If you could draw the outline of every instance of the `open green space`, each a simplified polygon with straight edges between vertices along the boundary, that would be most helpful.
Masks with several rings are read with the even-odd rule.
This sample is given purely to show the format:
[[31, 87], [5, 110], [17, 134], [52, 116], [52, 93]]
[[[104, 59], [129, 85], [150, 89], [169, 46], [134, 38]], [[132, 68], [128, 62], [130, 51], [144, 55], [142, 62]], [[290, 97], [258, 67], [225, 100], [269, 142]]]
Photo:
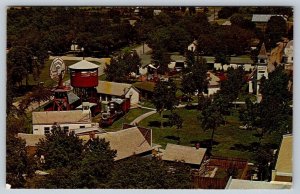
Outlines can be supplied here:
[[[146, 113], [150, 111], [151, 110], [139, 108], [137, 108], [129, 110], [129, 112], [119, 119], [113, 123], [114, 124], [106, 128], [103, 128], [107, 131], [116, 131], [121, 129], [124, 123], [128, 124], [130, 123], [136, 118], [141, 115]], [[99, 120], [97, 121], [98, 123], [99, 121]], [[100, 119], [100, 117], [98, 118]]]
[[[168, 143], [178, 144], [178, 136], [180, 139], [180, 145], [193, 146], [199, 141], [201, 147], [205, 147], [209, 144], [211, 136], [211, 130], [204, 131], [201, 127], [200, 123], [197, 117], [201, 113], [197, 110], [188, 110], [183, 108], [175, 110], [183, 119], [183, 125], [182, 129], [177, 130], [175, 126], [172, 127], [164, 125], [164, 127], [160, 128], [160, 122], [161, 118], [158, 113], [150, 116], [139, 123], [140, 126], [148, 127], [153, 129], [153, 143], [162, 145], [163, 149]], [[241, 124], [238, 117], [238, 111], [234, 110], [230, 116], [226, 116], [226, 125], [223, 125], [216, 129], [214, 137], [214, 142], [212, 154], [216, 156], [242, 158], [252, 161], [253, 155], [257, 147], [259, 139], [256, 135], [256, 131], [238, 129]], [[275, 133], [268, 136], [262, 140], [262, 144], [267, 144], [275, 146], [279, 145], [281, 138], [280, 134]], [[165, 125], [169, 119], [165, 117], [171, 113], [166, 111], [162, 114], [164, 115], [162, 120]]]

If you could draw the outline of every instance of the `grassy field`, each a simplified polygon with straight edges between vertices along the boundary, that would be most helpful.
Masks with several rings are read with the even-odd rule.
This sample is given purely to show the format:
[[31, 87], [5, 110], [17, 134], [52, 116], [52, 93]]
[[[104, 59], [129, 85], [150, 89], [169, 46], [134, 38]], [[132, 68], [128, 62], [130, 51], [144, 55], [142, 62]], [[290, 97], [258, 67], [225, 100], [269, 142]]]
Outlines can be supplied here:
[[[180, 139], [180, 144], [188, 146], [195, 146], [195, 143], [200, 142], [201, 147], [205, 147], [209, 144], [211, 135], [211, 130], [205, 131], [201, 128], [200, 123], [197, 118], [200, 113], [196, 110], [188, 110], [183, 108], [181, 109], [177, 109], [176, 111], [184, 120], [182, 129], [178, 130], [177, 131], [175, 127], [165, 126], [162, 128], [159, 127], [161, 118], [158, 114], [154, 114], [140, 122], [139, 125], [146, 127], [149, 127], [153, 129], [153, 143], [159, 144], [165, 147], [167, 143], [178, 144], [178, 136]], [[226, 116], [227, 124], [219, 127], [215, 132], [214, 139], [214, 144], [212, 154], [216, 156], [230, 157], [234, 157], [248, 159], [250, 162], [258, 142], [255, 131], [245, 130], [239, 129], [239, 126], [242, 125], [238, 119], [238, 113], [234, 112], [231, 116]], [[263, 139], [262, 143], [267, 144], [274, 144], [279, 145], [281, 138], [281, 136], [277, 134], [273, 134], [264, 139]], [[168, 118], [164, 117], [162, 120], [165, 125], [169, 119]], [[169, 112], [165, 111], [164, 115], [170, 114]]]
[[134, 108], [136, 109], [131, 109], [128, 113], [121, 118], [114, 122], [113, 125], [110, 126], [104, 129], [107, 131], [116, 131], [121, 129], [124, 122], [128, 124], [134, 120], [136, 118], [141, 115], [150, 111], [151, 110], [139, 108]]
[[[33, 78], [32, 75], [29, 75], [29, 84], [32, 85], [36, 85], [40, 82], [44, 82], [44, 85], [48, 87], [54, 86], [57, 83], [51, 79], [50, 76], [49, 69], [51, 64], [53, 60], [47, 60], [43, 68], [42, 67], [41, 72], [38, 80], [36, 82]], [[66, 65], [67, 66], [73, 65], [75, 63], [79, 61], [75, 60], [64, 60], [64, 62]], [[64, 81], [68, 80], [69, 78], [69, 74], [67, 71], [64, 76]]]

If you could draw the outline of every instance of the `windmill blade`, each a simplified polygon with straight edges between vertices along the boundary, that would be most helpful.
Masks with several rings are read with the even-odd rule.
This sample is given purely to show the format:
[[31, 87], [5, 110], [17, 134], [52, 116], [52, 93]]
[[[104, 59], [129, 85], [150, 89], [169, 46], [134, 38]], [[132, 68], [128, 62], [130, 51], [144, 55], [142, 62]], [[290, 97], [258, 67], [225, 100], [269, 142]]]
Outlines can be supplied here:
[[58, 82], [63, 78], [65, 73], [65, 69], [66, 69], [64, 61], [60, 58], [55, 58], [51, 64], [50, 69], [50, 75], [51, 79], [52, 79], [57, 82]]

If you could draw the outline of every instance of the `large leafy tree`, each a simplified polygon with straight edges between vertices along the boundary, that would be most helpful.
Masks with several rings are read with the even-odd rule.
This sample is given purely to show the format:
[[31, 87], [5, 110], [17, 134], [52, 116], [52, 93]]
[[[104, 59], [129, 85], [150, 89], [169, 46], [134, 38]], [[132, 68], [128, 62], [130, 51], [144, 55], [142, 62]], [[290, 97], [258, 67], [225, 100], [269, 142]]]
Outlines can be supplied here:
[[110, 184], [110, 188], [115, 188], [138, 189], [186, 189], [191, 187], [189, 167], [186, 166], [180, 163], [175, 163], [171, 166], [161, 161], [153, 159], [140, 158], [136, 157], [133, 157], [126, 160], [120, 161], [117, 164], [112, 178]]
[[220, 94], [224, 96], [223, 97], [227, 98], [229, 102], [235, 101], [237, 98], [244, 83], [245, 83], [244, 76], [244, 71], [243, 67], [239, 66], [237, 69], [229, 68], [227, 71], [227, 79], [222, 82], [221, 83]]
[[83, 157], [80, 163], [80, 168], [78, 173], [82, 180], [82, 186], [89, 188], [104, 187], [107, 180], [111, 177], [111, 173], [113, 169], [114, 163], [114, 158], [116, 157], [117, 151], [110, 148], [109, 143], [105, 141], [105, 139], [94, 138], [89, 140], [85, 145], [85, 149], [83, 153]]
[[34, 166], [31, 162], [30, 158], [27, 155], [27, 153], [25, 145], [25, 141], [15, 137], [15, 136], [8, 134], [7, 138], [6, 139], [6, 183], [11, 184], [12, 188], [23, 188], [26, 181], [25, 176], [29, 177], [33, 174], [34, 170]]
[[224, 118], [221, 112], [220, 107], [214, 102], [216, 101], [208, 101], [206, 105], [202, 110], [201, 113], [198, 118], [199, 118], [201, 125], [204, 130], [212, 130], [211, 137], [210, 149], [212, 149], [213, 145], [213, 142], [215, 131], [220, 125], [224, 123]]
[[176, 89], [177, 91], [176, 84], [171, 80], [167, 81], [158, 81], [156, 84], [154, 89], [152, 101], [155, 106], [157, 112], [162, 116], [162, 111], [163, 113], [164, 109], [170, 110], [172, 111], [178, 103], [178, 101], [176, 97]]
[[129, 79], [130, 73], [137, 73], [138, 69], [141, 65], [140, 59], [136, 52], [126, 52], [121, 54], [120, 54], [116, 57], [111, 59], [111, 62], [109, 66], [108, 64], [104, 70], [104, 71], [106, 75], [106, 79], [109, 81], [120, 82], [129, 82]]
[[267, 24], [266, 33], [267, 37], [270, 41], [269, 42], [269, 46], [274, 47], [275, 47], [277, 42], [281, 41], [281, 38], [285, 36], [286, 36], [287, 29], [287, 25], [286, 22], [283, 17], [279, 16], [272, 16], [268, 22]]
[[76, 165], [81, 159], [81, 155], [83, 148], [82, 141], [76, 136], [72, 133], [68, 134], [63, 130], [55, 123], [52, 128], [52, 133], [46, 134], [46, 138], [41, 140], [37, 145], [37, 155], [39, 156], [43, 155], [45, 159], [45, 163], [43, 165], [44, 169], [49, 169], [53, 168], [64, 167], [70, 165]]

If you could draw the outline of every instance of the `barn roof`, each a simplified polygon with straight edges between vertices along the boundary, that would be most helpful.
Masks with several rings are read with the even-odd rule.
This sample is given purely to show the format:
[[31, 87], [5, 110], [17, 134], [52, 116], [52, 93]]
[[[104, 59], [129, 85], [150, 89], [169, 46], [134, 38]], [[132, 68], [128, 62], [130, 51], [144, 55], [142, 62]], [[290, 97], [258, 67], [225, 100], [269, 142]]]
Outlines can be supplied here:
[[200, 148], [198, 149], [194, 147], [192, 147], [177, 145], [168, 143], [164, 152], [162, 159], [166, 161], [182, 161], [185, 163], [191, 164], [195, 164], [200, 165], [205, 155], [207, 149], [205, 148]]
[[[117, 155], [114, 160], [118, 160], [130, 157], [131, 156], [139, 154], [153, 150], [151, 146], [139, 129], [137, 127], [133, 127], [131, 128], [125, 129], [115, 132], [110, 132], [106, 133], [96, 134], [95, 137], [104, 138], [105, 140], [110, 142], [110, 146], [112, 150], [113, 149], [117, 151]], [[86, 141], [90, 138], [89, 136], [85, 135], [86, 136], [81, 136], [80, 138]], [[149, 133], [151, 133], [151, 131], [149, 128]]]
[[80, 61], [74, 64], [69, 66], [68, 68], [71, 69], [80, 70], [84, 70], [95, 69], [99, 68], [99, 66], [95, 64], [85, 60], [81, 60], [83, 61]]
[[17, 137], [22, 139], [25, 140], [26, 144], [26, 146], [35, 146], [38, 142], [39, 144], [40, 139], [44, 139], [45, 137], [45, 135], [29, 134], [23, 133], [19, 133], [18, 132]]
[[99, 83], [96, 89], [97, 89], [97, 92], [101, 94], [104, 94], [116, 96], [122, 96], [126, 94], [130, 89], [132, 86], [132, 84], [122, 83], [113, 82], [103, 81], [99, 81]]
[[60, 124], [67, 123], [91, 123], [91, 119], [90, 114], [81, 110], [73, 110], [71, 111], [50, 111], [36, 112], [32, 112], [32, 123], [33, 125], [44, 124], [52, 124], [56, 122]]

